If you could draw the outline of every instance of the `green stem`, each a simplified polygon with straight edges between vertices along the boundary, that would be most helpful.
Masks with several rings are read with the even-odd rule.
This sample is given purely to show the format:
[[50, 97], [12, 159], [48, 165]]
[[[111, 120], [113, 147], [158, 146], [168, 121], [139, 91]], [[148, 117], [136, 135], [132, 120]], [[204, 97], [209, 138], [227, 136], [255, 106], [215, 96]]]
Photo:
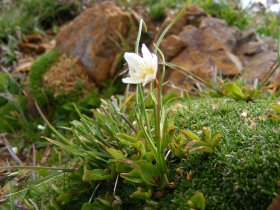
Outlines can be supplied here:
[[145, 23], [142, 18], [140, 21], [138, 33], [136, 41], [135, 49], [135, 53], [138, 54], [139, 45], [141, 36], [142, 28], [143, 25], [146, 33], [147, 32], [147, 28]]
[[157, 124], [158, 130], [157, 128], [158, 144], [159, 148], [160, 148], [161, 142], [161, 137], [160, 124], [161, 108], [161, 97], [160, 86], [158, 80], [155, 80], [155, 82], [157, 90], [157, 114], [156, 112], [157, 116], [156, 115], [157, 119]]
[[136, 119], [140, 127], [143, 131], [147, 140], [148, 143], [154, 155], [155, 159], [158, 164], [159, 161], [157, 153], [158, 154], [157, 148], [155, 146], [153, 141], [150, 136], [147, 132], [145, 128], [145, 127], [142, 122], [143, 122], [141, 115], [138, 117], [137, 113], [135, 113], [136, 117]]
[[59, 168], [50, 167], [34, 166], [0, 166], [0, 169], [26, 169], [39, 170], [43, 169], [44, 170], [54, 170], [66, 172], [71, 172], [75, 171], [75, 169]]
[[141, 105], [140, 108], [141, 109], [140, 112], [141, 110], [140, 114], [141, 112], [144, 116], [144, 119], [146, 123], [147, 128], [149, 136], [152, 136], [151, 132], [150, 125], [147, 115], [145, 106], [145, 102], [144, 97], [143, 90], [140, 84], [138, 84], [137, 86], [137, 90], [139, 91], [137, 91], [140, 97], [140, 101]]
[[[162, 59], [162, 63], [163, 67], [162, 68], [162, 74], [159, 87], [160, 89], [160, 94], [162, 94], [162, 88], [164, 79], [165, 71], [165, 58], [161, 50], [158, 49], [159, 54], [160, 54]], [[161, 101], [160, 101], [161, 107], [162, 105], [162, 101]], [[160, 97], [160, 100], [162, 99]]]
[[161, 108], [162, 110], [161, 101], [161, 92], [160, 85], [158, 80], [155, 80], [155, 82], [157, 90], [157, 102], [158, 100], [157, 107], [157, 129], [158, 135], [157, 133], [158, 141], [157, 147], [158, 153], [158, 161], [159, 159], [158, 168], [159, 172], [160, 170], [161, 176], [161, 180], [165, 182], [165, 177], [167, 173], [167, 169], [166, 162], [164, 158], [164, 148], [162, 148], [162, 143], [161, 128], [160, 123], [161, 125]]
[[188, 6], [190, 2], [190, 0], [188, 0], [184, 7], [182, 9], [172, 22], [169, 24], [161, 34], [157, 42], [154, 50], [154, 54], [156, 54], [160, 44], [163, 38], [167, 32], [178, 20], [183, 14], [184, 12]]

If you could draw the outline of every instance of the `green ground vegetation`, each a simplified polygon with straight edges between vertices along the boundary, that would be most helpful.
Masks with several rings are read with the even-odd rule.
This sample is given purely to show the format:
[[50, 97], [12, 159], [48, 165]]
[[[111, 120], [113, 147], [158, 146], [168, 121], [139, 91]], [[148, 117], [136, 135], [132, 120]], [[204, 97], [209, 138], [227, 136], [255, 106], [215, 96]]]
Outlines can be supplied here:
[[[175, 122], [167, 114], [164, 133], [166, 141], [170, 141], [167, 148], [172, 150], [167, 159], [169, 187], [161, 188], [158, 171], [154, 164], [151, 147], [141, 141], [145, 127], [136, 127], [141, 131], [136, 135], [135, 125], [141, 121], [134, 118], [134, 111], [126, 116], [128, 110], [136, 110], [140, 105], [132, 101], [136, 97], [111, 96], [117, 93], [123, 94], [123, 84], [108, 81], [84, 96], [62, 95], [56, 99], [49, 90], [42, 90], [41, 85], [42, 75], [59, 56], [54, 50], [38, 58], [32, 65], [28, 87], [32, 96], [48, 118], [31, 116], [26, 109], [28, 99], [24, 93], [27, 86], [22, 81], [12, 77], [7, 71], [0, 73], [0, 122], [0, 131], [8, 133], [12, 145], [31, 151], [31, 142], [38, 148], [36, 159], [38, 163], [46, 147], [55, 144], [52, 155], [47, 164], [52, 168], [41, 167], [33, 168], [27, 174], [17, 167], [22, 176], [15, 189], [10, 181], [10, 193], [15, 192], [1, 208], [15, 210], [14, 200], [31, 209], [84, 209], [133, 209], [206, 209], [222, 209], [265, 209], [279, 192], [279, 110], [279, 90], [264, 89], [265, 84], [256, 82], [252, 84], [240, 78], [231, 80], [220, 78], [220, 83], [202, 83], [203, 91], [197, 91], [197, 96], [206, 98], [191, 98], [185, 93], [183, 98], [176, 95], [168, 95], [163, 98], [165, 113], [174, 112]], [[15, 65], [17, 44], [27, 32], [55, 26], [58, 19], [62, 18], [63, 14], [71, 15], [80, 9], [81, 1], [70, 1], [66, 4], [51, 1], [43, 2], [36, 0], [21, 0], [20, 2], [0, 3], [0, 9], [5, 12], [0, 13], [0, 44], [2, 55], [0, 65]], [[235, 25], [242, 29], [253, 27], [262, 35], [270, 35], [276, 37], [279, 16], [265, 11], [257, 13], [252, 12], [254, 6], [242, 10], [239, 5], [240, 1], [199, 1], [195, 2], [213, 16], [226, 19], [229, 25]], [[174, 1], [154, 0], [144, 2], [153, 20], [163, 19], [163, 10], [167, 7], [178, 9], [184, 1], [178, 0]], [[161, 130], [153, 124], [155, 95], [148, 95], [147, 104], [141, 108], [146, 109], [151, 126]], [[125, 1], [116, 1], [120, 5], [126, 5], [127, 11], [135, 4]], [[12, 179], [16, 176], [6, 173], [0, 184]], [[256, 25], [256, 16], [261, 16], [263, 23]], [[47, 126], [45, 130], [38, 130], [38, 124]], [[152, 128], [151, 137], [157, 135]], [[31, 173], [36, 170], [35, 180]], [[158, 175], [154, 176], [146, 167]], [[139, 174], [139, 167], [145, 172]], [[44, 141], [39, 136], [46, 136]], [[101, 103], [100, 98], [106, 99]], [[118, 135], [125, 132], [127, 135]], [[133, 167], [133, 173], [129, 175]]]
[[[221, 134], [222, 138], [212, 154], [203, 153], [191, 154], [180, 160], [172, 154], [169, 155], [167, 163], [170, 170], [170, 182], [174, 183], [173, 188], [156, 189], [151, 199], [158, 204], [158, 209], [190, 209], [186, 203], [196, 192], [202, 192], [206, 200], [206, 209], [265, 209], [280, 191], [278, 184], [280, 159], [279, 154], [279, 125], [268, 117], [276, 112], [270, 107], [277, 99], [269, 98], [256, 100], [254, 104], [243, 101], [237, 101], [231, 98], [219, 98], [215, 99], [211, 99], [175, 100], [170, 108], [177, 107], [175, 122], [177, 128], [176, 137], [181, 129], [186, 129], [191, 131], [202, 138], [204, 126], [210, 128], [213, 135]], [[106, 200], [106, 193], [111, 196], [111, 201], [116, 200], [113, 194], [115, 180], [102, 182], [100, 186], [96, 188], [97, 182], [83, 181], [84, 172], [81, 167], [78, 171], [66, 173], [66, 182], [63, 173], [50, 183], [40, 184], [40, 188], [32, 188], [32, 184], [24, 187], [30, 188], [27, 194], [19, 194], [15, 196], [20, 200], [30, 198], [46, 206], [52, 210], [56, 204], [58, 209], [80, 209], [89, 199], [95, 188], [97, 189], [92, 199], [102, 201]], [[116, 187], [116, 193], [122, 202], [123, 209], [141, 209], [145, 206], [154, 209], [152, 206], [140, 200], [129, 198], [130, 194], [134, 192], [135, 186], [120, 179]], [[49, 172], [39, 172], [39, 176], [48, 180]], [[73, 123], [76, 129], [81, 128], [81, 124]], [[77, 160], [73, 155], [71, 159], [72, 164]], [[39, 200], [44, 193], [45, 202]], [[53, 200], [50, 204], [48, 199]], [[55, 191], [51, 193], [50, 188]], [[87, 138], [91, 138], [89, 133]], [[156, 196], [158, 192], [160, 196]]]

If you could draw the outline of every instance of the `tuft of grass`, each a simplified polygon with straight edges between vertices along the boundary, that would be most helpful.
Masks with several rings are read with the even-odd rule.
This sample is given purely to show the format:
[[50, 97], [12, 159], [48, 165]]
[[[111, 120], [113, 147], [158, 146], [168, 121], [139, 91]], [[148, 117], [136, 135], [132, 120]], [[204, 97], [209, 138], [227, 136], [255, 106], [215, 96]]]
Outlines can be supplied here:
[[[22, 118], [21, 117], [19, 112], [18, 111], [17, 107], [14, 102], [10, 101], [0, 107], [0, 122], [1, 120], [0, 127], [0, 132], [9, 132], [14, 131], [18, 128], [20, 127], [20, 122]], [[18, 102], [19, 106], [24, 107], [24, 104], [26, 104], [27, 100], [24, 96], [18, 96], [15, 100]], [[24, 108], [23, 111], [25, 110]]]
[[207, 1], [198, 1], [198, 5], [202, 8], [208, 13], [213, 16], [216, 17], [226, 20], [229, 25], [232, 26], [236, 26], [241, 29], [243, 30], [247, 28], [249, 24], [250, 18], [249, 20], [250, 15], [250, 11], [242, 11], [244, 10], [240, 8], [232, 1], [226, 1], [222, 0], [222, 1], [209, 0]]
[[62, 2], [54, 0], [47, 1], [33, 0], [21, 0], [17, 1], [0, 1], [0, 8], [1, 11], [0, 16], [0, 39], [5, 39], [10, 34], [15, 35], [16, 30], [20, 30], [24, 34], [28, 33], [31, 31], [36, 31], [36, 28], [51, 28], [53, 22], [59, 20], [59, 21], [64, 20], [65, 22], [65, 17], [71, 19], [77, 14], [79, 7], [78, 1], [70, 1]]
[[187, 1], [179, 0], [144, 0], [143, 3], [143, 4], [148, 5], [148, 9], [149, 15], [151, 19], [156, 21], [158, 20], [162, 20], [164, 17], [164, 11], [167, 7], [168, 8], [176, 9], [181, 8], [179, 7]]

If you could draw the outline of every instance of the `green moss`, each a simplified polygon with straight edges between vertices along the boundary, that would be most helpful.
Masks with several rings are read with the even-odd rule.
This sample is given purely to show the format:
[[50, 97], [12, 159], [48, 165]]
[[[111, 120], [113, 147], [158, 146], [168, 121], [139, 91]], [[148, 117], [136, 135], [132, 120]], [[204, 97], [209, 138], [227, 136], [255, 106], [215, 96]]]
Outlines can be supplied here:
[[47, 103], [48, 101], [48, 96], [52, 95], [50, 90], [42, 88], [41, 83], [42, 85], [42, 76], [46, 70], [47, 71], [50, 68], [59, 55], [55, 50], [53, 50], [44, 54], [34, 61], [31, 67], [29, 77], [29, 87], [31, 95], [33, 96], [35, 100], [38, 104], [43, 105]]
[[[280, 171], [279, 167], [280, 163], [279, 146], [280, 135], [278, 125], [267, 119], [267, 109], [270, 109], [270, 104], [276, 101], [267, 99], [259, 100], [255, 103], [248, 103], [241, 101], [235, 101], [231, 99], [201, 99], [192, 101], [190, 111], [183, 109], [177, 121], [178, 128], [186, 128], [198, 132], [204, 127], [209, 127], [214, 134], [220, 133], [223, 137], [214, 154], [208, 156], [204, 154], [191, 155], [176, 165], [170, 167], [178, 167], [188, 171], [192, 170], [195, 174], [191, 182], [187, 182], [184, 178], [179, 180], [175, 191], [177, 195], [181, 195], [186, 200], [191, 198], [195, 192], [200, 191], [204, 194], [207, 200], [207, 209], [265, 209], [280, 192], [280, 189], [277, 184], [280, 176]], [[163, 199], [164, 206], [168, 209], [174, 208], [174, 203], [172, 204]], [[247, 114], [246, 120], [239, 116], [245, 111]], [[175, 203], [180, 201], [175, 199]]]

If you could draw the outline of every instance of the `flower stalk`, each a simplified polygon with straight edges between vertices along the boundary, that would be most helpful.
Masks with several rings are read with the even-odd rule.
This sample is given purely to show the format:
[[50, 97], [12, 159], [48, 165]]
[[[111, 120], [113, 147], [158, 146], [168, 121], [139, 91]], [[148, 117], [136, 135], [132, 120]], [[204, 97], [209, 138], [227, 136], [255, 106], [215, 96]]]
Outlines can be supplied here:
[[[140, 39], [143, 25], [147, 32], [146, 26], [143, 20], [141, 19], [134, 53], [125, 52], [124, 57], [127, 62], [129, 69], [129, 76], [122, 79], [123, 82], [129, 84], [137, 84], [136, 91], [136, 102], [135, 115], [138, 126], [139, 132], [143, 132], [147, 144], [153, 154], [156, 163], [156, 167], [159, 173], [160, 186], [162, 187], [168, 185], [167, 173], [168, 175], [167, 165], [165, 160], [164, 149], [168, 144], [168, 139], [171, 135], [167, 130], [174, 132], [175, 131], [174, 126], [169, 129], [169, 120], [167, 123], [164, 115], [165, 115], [162, 104], [162, 87], [164, 79], [165, 69], [165, 61], [164, 56], [160, 50], [159, 47], [161, 41], [168, 30], [182, 15], [186, 9], [190, 1], [188, 0], [184, 7], [177, 16], [166, 28], [162, 33], [155, 45], [154, 53], [151, 53], [148, 49], [145, 44], [142, 44], [142, 58], [138, 53]], [[143, 87], [148, 83], [150, 83], [150, 96], [153, 100], [154, 120], [154, 130], [150, 126], [150, 120], [148, 117], [146, 108]], [[163, 61], [162, 70], [162, 75], [159, 81], [156, 77], [158, 68], [158, 60], [157, 53], [159, 53]], [[154, 94], [156, 91], [156, 97]]]

